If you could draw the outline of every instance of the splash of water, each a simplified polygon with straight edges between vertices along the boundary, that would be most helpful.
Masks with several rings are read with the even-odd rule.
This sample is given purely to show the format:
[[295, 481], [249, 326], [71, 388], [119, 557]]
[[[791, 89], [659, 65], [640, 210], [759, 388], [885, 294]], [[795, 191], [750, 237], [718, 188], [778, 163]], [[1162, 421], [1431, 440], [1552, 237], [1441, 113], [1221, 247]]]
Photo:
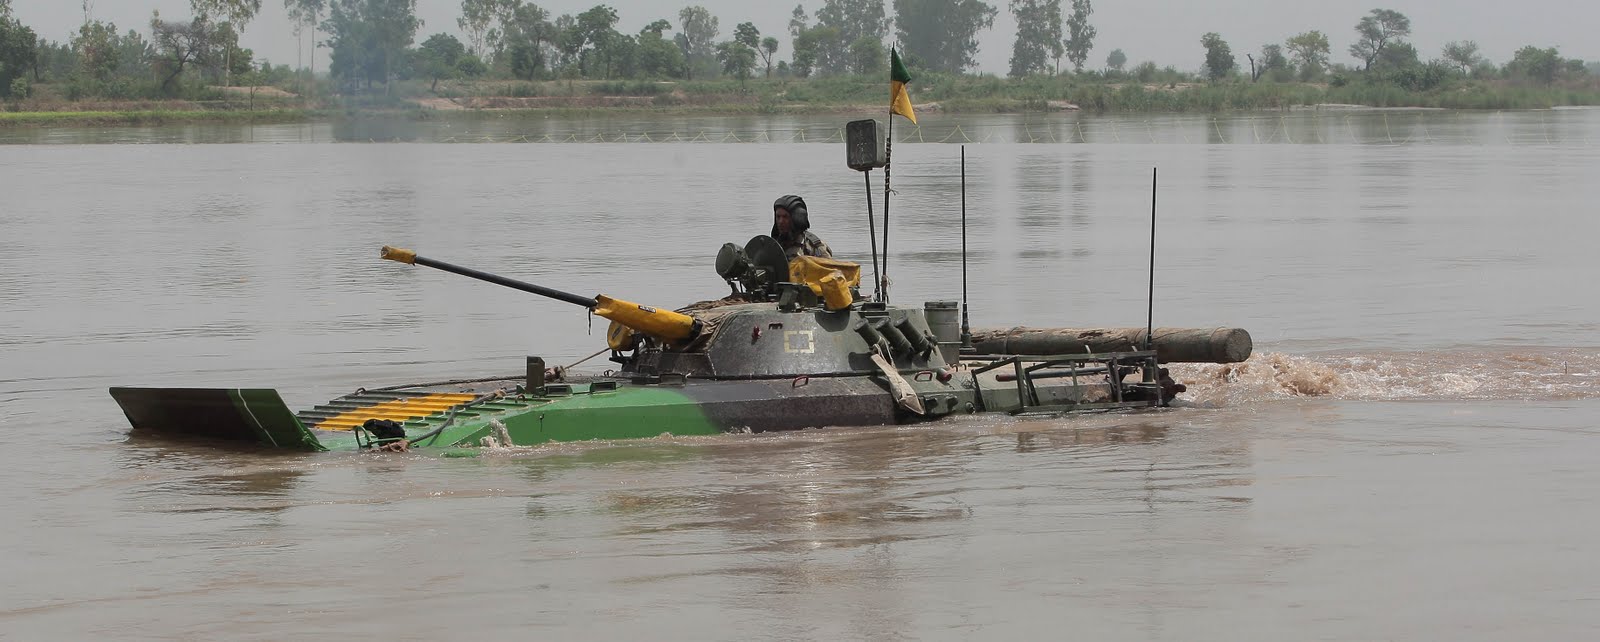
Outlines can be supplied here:
[[1600, 399], [1600, 349], [1553, 349], [1513, 350], [1508, 349], [1301, 355], [1274, 352], [1258, 353], [1244, 363], [1222, 365], [1202, 364], [1173, 365], [1172, 373], [1190, 389], [1183, 397], [1199, 405], [1218, 406], [1303, 397], [1322, 397], [1347, 400], [1511, 399], [1538, 400]]

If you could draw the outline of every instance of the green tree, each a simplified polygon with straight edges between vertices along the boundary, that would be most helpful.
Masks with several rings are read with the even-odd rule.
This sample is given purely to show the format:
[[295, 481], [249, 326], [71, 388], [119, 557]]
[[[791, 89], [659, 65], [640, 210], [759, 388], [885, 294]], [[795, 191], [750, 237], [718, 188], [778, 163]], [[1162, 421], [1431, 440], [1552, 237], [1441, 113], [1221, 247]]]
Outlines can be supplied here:
[[39, 58], [38, 38], [33, 30], [10, 16], [10, 7], [0, 5], [0, 97], [15, 98], [25, 97], [31, 89], [26, 76], [31, 69], [37, 73]]
[[1508, 76], [1534, 80], [1544, 83], [1551, 83], [1565, 67], [1565, 62], [1555, 47], [1543, 49], [1530, 45], [1518, 50], [1505, 68]]
[[491, 7], [494, 24], [486, 34], [485, 45], [492, 56], [497, 56], [508, 47], [514, 32], [521, 31], [525, 34], [530, 30], [540, 31], [541, 47], [553, 50], [559, 37], [554, 28], [551, 12], [533, 3], [520, 0], [496, 0]]
[[392, 65], [401, 58], [405, 49], [414, 42], [416, 31], [422, 26], [422, 22], [416, 15], [417, 0], [365, 0], [370, 7], [369, 21], [373, 26], [384, 65], [384, 78], [387, 92], [389, 80], [393, 78]]
[[137, 31], [130, 29], [118, 41], [119, 54], [118, 52], [119, 66], [117, 72], [118, 76], [129, 79], [150, 77], [151, 67], [155, 54], [153, 46]]
[[621, 50], [627, 46], [614, 28], [619, 16], [615, 9], [605, 5], [598, 5], [576, 16], [574, 30], [570, 35], [577, 47], [576, 55], [581, 75], [588, 76], [588, 70], [585, 61], [591, 56], [604, 65], [604, 78], [609, 79]]
[[34, 78], [36, 82], [43, 82], [47, 79], [58, 82], [70, 76], [78, 69], [79, 65], [76, 54], [69, 42], [55, 42], [47, 41], [41, 38], [37, 47], [37, 55], [34, 67]]
[[[461, 0], [461, 15], [456, 22], [467, 38], [467, 49], [482, 61], [508, 62], [499, 58], [515, 44], [524, 45], [522, 56], [534, 55], [542, 60], [549, 34], [528, 22], [548, 23], [549, 12], [531, 3], [525, 3], [521, 0]], [[545, 38], [530, 40], [526, 38], [517, 43], [513, 43], [519, 30], [524, 35], [536, 32]], [[527, 51], [528, 46], [540, 48], [538, 52]]]
[[739, 43], [754, 50], [759, 48], [761, 35], [758, 29], [750, 22], [745, 22], [736, 25], [734, 35], [734, 41]]
[[150, 22], [156, 52], [155, 69], [160, 78], [162, 91], [169, 94], [176, 90], [178, 82], [187, 67], [201, 62], [212, 53], [216, 34], [214, 27], [204, 14], [197, 15], [189, 22], [163, 21], [157, 12]]
[[808, 27], [801, 30], [792, 42], [792, 53], [793, 61], [791, 67], [795, 76], [802, 78], [808, 78], [815, 72], [818, 63], [819, 37], [822, 30]]
[[1289, 63], [1283, 52], [1283, 46], [1276, 44], [1267, 44], [1262, 47], [1260, 61], [1252, 55], [1247, 55], [1251, 64], [1252, 83], [1263, 76], [1267, 76], [1273, 81], [1283, 81], [1289, 74]]
[[889, 21], [886, 15], [883, 0], [824, 0], [823, 7], [816, 12], [817, 25], [838, 28], [841, 42], [851, 45], [861, 38], [866, 37], [881, 41], [887, 33]]
[[1409, 18], [1399, 12], [1387, 9], [1373, 9], [1368, 16], [1363, 17], [1356, 27], [1359, 39], [1348, 49], [1352, 56], [1362, 61], [1365, 69], [1370, 69], [1383, 53], [1384, 49], [1400, 41], [1411, 33], [1411, 26]]
[[242, 32], [242, 26], [254, 18], [260, 11], [262, 4], [262, 0], [190, 0], [192, 10], [197, 14], [209, 16], [218, 16], [235, 25], [235, 29]]
[[869, 36], [862, 36], [850, 45], [850, 71], [855, 74], [866, 75], [878, 75], [885, 71], [886, 52], [880, 40]]
[[497, 14], [495, 10], [499, 0], [461, 0], [461, 16], [457, 18], [457, 24], [467, 38], [470, 50], [481, 57], [486, 56], [488, 52], [486, 48], [487, 34], [493, 26]]
[[579, 57], [586, 43], [578, 26], [576, 18], [570, 14], [564, 14], [551, 21], [551, 48], [554, 54], [551, 69], [564, 77], [570, 69], [571, 78], [581, 77], [581, 71], [578, 67]]
[[780, 44], [777, 38], [769, 36], [761, 40], [759, 51], [762, 57], [765, 66], [767, 79], [771, 77], [773, 69], [773, 65], [772, 60], [778, 49]]
[[865, 43], [857, 44], [865, 37], [878, 42], [881, 50], [881, 42], [887, 30], [888, 21], [884, 11], [883, 0], [824, 0], [824, 5], [816, 13], [816, 25], [811, 27], [808, 45], [815, 56], [816, 72], [822, 74], [838, 74], [851, 72], [858, 68], [856, 55], [861, 47], [866, 47]]
[[1067, 58], [1073, 63], [1075, 71], [1081, 72], [1091, 50], [1097, 31], [1088, 21], [1093, 9], [1090, 0], [1072, 0], [1072, 11], [1066, 22], [1066, 36], [1063, 45]]
[[1206, 50], [1205, 65], [1209, 78], [1216, 80], [1223, 78], [1231, 74], [1236, 66], [1236, 60], [1227, 42], [1218, 33], [1213, 32], [1202, 35], [1201, 44]]
[[1120, 49], [1114, 49], [1108, 56], [1106, 62], [1109, 69], [1120, 72], [1124, 69], [1128, 59], [1124, 52]]
[[1374, 71], [1391, 72], [1416, 68], [1422, 64], [1418, 53], [1414, 46], [1405, 42], [1393, 42], [1384, 48], [1378, 59], [1374, 61], [1371, 67]]
[[715, 56], [715, 40], [719, 33], [719, 20], [702, 6], [695, 5], [683, 8], [679, 13], [680, 23], [680, 31], [676, 39], [684, 54], [686, 69], [685, 76], [692, 79], [695, 67], [704, 68]]
[[311, 31], [311, 54], [309, 62], [310, 73], [314, 78], [316, 66], [315, 62], [318, 43], [318, 26], [322, 19], [322, 14], [326, 11], [328, 0], [284, 0], [284, 5], [289, 17], [294, 25], [294, 31], [297, 37], [307, 30]]
[[543, 50], [539, 46], [529, 42], [516, 42], [505, 48], [503, 56], [506, 64], [514, 78], [530, 81], [537, 79], [546, 67], [546, 58]]
[[757, 55], [761, 55], [760, 47], [761, 45], [761, 35], [758, 29], [754, 26], [752, 22], [746, 22], [736, 25], [734, 35], [734, 41], [749, 49]]
[[1309, 81], [1320, 76], [1327, 65], [1330, 52], [1330, 47], [1327, 37], [1319, 31], [1314, 30], [1291, 37], [1285, 43], [1295, 66], [1298, 68], [1301, 79]]
[[847, 73], [852, 69], [849, 47], [842, 41], [843, 35], [838, 27], [819, 24], [803, 30], [794, 43], [795, 64], [804, 71], [802, 77], [813, 74], [820, 75], [831, 75]]
[[78, 57], [82, 71], [90, 78], [103, 82], [110, 80], [114, 75], [119, 65], [117, 44], [118, 34], [114, 24], [98, 21], [90, 21], [81, 25], [77, 37], [73, 38], [72, 46]]
[[213, 47], [214, 51], [206, 59], [207, 67], [212, 70], [211, 76], [214, 81], [226, 82], [236, 76], [252, 76], [254, 71], [253, 52], [239, 46], [239, 33], [231, 23], [224, 21], [217, 24]]
[[323, 23], [323, 30], [330, 35], [328, 43], [333, 55], [329, 70], [350, 86], [362, 81], [370, 88], [373, 81], [383, 82], [388, 92], [397, 66], [403, 63], [406, 48], [412, 43], [422, 22], [415, 16], [416, 0], [331, 0], [329, 18]]
[[[1010, 62], [1009, 76], [1020, 77], [1045, 71], [1052, 53], [1061, 48], [1060, 0], [1011, 0], [1010, 9], [1017, 24], [1017, 33]], [[1051, 16], [1053, 10], [1054, 30], [1052, 31]]]
[[809, 27], [809, 19], [802, 5], [797, 5], [792, 12], [788, 27], [791, 38], [798, 38], [799, 34]]
[[1052, 71], [1059, 76], [1061, 59], [1065, 54], [1065, 35], [1063, 29], [1063, 17], [1061, 5], [1062, 0], [1044, 0], [1044, 34], [1048, 41], [1048, 47], [1051, 58], [1054, 62]]
[[751, 71], [756, 63], [756, 54], [754, 50], [740, 42], [731, 40], [718, 43], [716, 56], [724, 73], [737, 77], [742, 85], [751, 75]]
[[[262, 0], [190, 0], [192, 10], [198, 15], [217, 16], [224, 17], [236, 34], [242, 33], [244, 26], [258, 14], [262, 5]], [[225, 49], [224, 67], [228, 70], [224, 77], [224, 85], [231, 85], [232, 69], [232, 56], [236, 48]], [[249, 63], [248, 59], [243, 62]]]
[[1145, 61], [1136, 66], [1131, 73], [1139, 82], [1146, 83], [1151, 82], [1160, 71], [1156, 64], [1152, 61]]
[[1464, 41], [1451, 41], [1445, 45], [1442, 52], [1444, 60], [1455, 66], [1464, 74], [1470, 74], [1472, 70], [1484, 61], [1484, 57], [1480, 54], [1478, 45], [1475, 41], [1468, 40]]
[[418, 69], [426, 77], [431, 79], [430, 91], [437, 91], [438, 80], [456, 78], [459, 74], [461, 61], [468, 55], [465, 45], [452, 35], [437, 32], [426, 40], [418, 47], [419, 59]]
[[523, 3], [519, 0], [502, 0], [497, 6], [501, 9], [510, 8], [509, 12], [497, 10], [495, 21], [499, 26], [491, 29], [486, 37], [486, 46], [495, 52], [497, 62], [502, 52], [508, 56], [507, 63], [515, 77], [528, 80], [536, 79], [546, 67], [549, 57], [549, 51], [555, 48], [561, 39], [557, 30], [550, 20], [549, 12], [533, 3]]
[[838, 32], [845, 42], [853, 43], [860, 38], [875, 38], [880, 44], [890, 28], [890, 20], [883, 11], [883, 0], [822, 0], [822, 8], [816, 12], [816, 24], [829, 27], [838, 27]]
[[992, 26], [998, 10], [980, 0], [894, 0], [896, 34], [910, 65], [930, 70], [951, 73], [959, 73], [975, 64], [975, 56], [978, 50], [977, 33]]
[[329, 72], [347, 89], [354, 89], [364, 85], [369, 88], [374, 80], [381, 80], [382, 69], [373, 27], [366, 21], [364, 13], [367, 8], [367, 0], [331, 0], [329, 8], [329, 15], [322, 25], [322, 31], [328, 35], [327, 46], [330, 50]]
[[458, 60], [456, 67], [456, 73], [459, 77], [466, 78], [478, 78], [483, 76], [488, 73], [489, 69], [487, 64], [482, 61], [483, 60], [469, 51]]
[[310, 29], [314, 34], [321, 19], [322, 13], [326, 11], [328, 0], [284, 0], [284, 6], [288, 16], [294, 24], [297, 36], [304, 29]]
[[673, 29], [666, 20], [656, 20], [642, 30], [638, 36], [637, 63], [638, 73], [646, 77], [655, 78], [672, 78], [681, 77], [685, 68], [683, 53], [678, 45], [666, 38], [664, 32]]

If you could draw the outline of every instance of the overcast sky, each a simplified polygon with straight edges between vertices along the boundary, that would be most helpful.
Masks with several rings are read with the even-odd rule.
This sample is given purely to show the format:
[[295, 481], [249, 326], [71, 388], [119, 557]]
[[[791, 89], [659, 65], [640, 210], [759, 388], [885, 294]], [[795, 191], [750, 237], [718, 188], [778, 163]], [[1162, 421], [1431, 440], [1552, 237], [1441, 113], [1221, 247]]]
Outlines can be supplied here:
[[[1444, 43], [1464, 38], [1477, 41], [1483, 54], [1501, 65], [1522, 45], [1557, 46], [1565, 56], [1590, 60], [1600, 59], [1594, 28], [1600, 24], [1600, 3], [1548, 0], [1525, 0], [1512, 4], [1482, 0], [1380, 0], [1381, 4], [1340, 0], [1309, 3], [1280, 0], [1097, 0], [1091, 22], [1099, 31], [1088, 65], [1099, 68], [1112, 49], [1122, 48], [1133, 65], [1146, 60], [1193, 71], [1202, 66], [1201, 34], [1215, 30], [1230, 43], [1242, 68], [1247, 65], [1243, 54], [1307, 30], [1320, 30], [1329, 36], [1335, 62], [1354, 63], [1346, 50], [1354, 39], [1354, 24], [1376, 5], [1397, 10], [1411, 17], [1414, 43], [1424, 59], [1437, 57]], [[700, 0], [720, 21], [721, 39], [729, 39], [735, 24], [751, 20], [765, 34], [778, 36], [784, 47], [777, 57], [789, 59], [786, 23], [797, 0]], [[245, 27], [242, 45], [277, 64], [296, 64], [296, 38], [280, 0], [264, 0], [263, 13]], [[67, 40], [83, 19], [82, 0], [12, 0], [15, 16], [48, 40]], [[170, 20], [190, 16], [188, 0], [90, 0], [93, 18], [114, 22], [120, 31], [135, 29], [147, 35], [152, 9]], [[1004, 74], [1016, 28], [1006, 0], [988, 0], [1000, 10], [994, 26], [980, 36], [979, 69]], [[632, 34], [656, 18], [667, 18], [676, 25], [678, 4], [635, 0], [612, 0], [621, 18], [619, 29]], [[417, 41], [439, 31], [458, 35], [459, 0], [418, 0], [418, 15], [425, 21]], [[548, 0], [538, 3], [553, 14], [576, 13], [595, 5], [595, 0]], [[822, 5], [821, 0], [803, 0], [809, 15]], [[318, 69], [326, 65], [326, 49], [318, 53]], [[892, 0], [886, 0], [886, 10], [892, 12]]]

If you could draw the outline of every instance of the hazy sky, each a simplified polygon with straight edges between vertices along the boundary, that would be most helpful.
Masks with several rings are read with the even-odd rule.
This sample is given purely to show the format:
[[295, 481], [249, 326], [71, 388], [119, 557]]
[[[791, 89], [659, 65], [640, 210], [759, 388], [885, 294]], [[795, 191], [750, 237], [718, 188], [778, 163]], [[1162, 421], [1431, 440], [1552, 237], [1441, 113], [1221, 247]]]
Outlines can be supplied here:
[[[1485, 0], [1406, 0], [1297, 2], [1281, 0], [1098, 0], [1090, 22], [1099, 30], [1088, 64], [1099, 67], [1113, 48], [1123, 49], [1132, 65], [1145, 60], [1196, 71], [1204, 60], [1199, 37], [1208, 30], [1220, 33], [1231, 45], [1242, 68], [1248, 66], [1243, 54], [1304, 31], [1318, 29], [1329, 35], [1335, 62], [1354, 63], [1346, 50], [1354, 39], [1353, 27], [1368, 10], [1379, 6], [1400, 11], [1412, 18], [1413, 41], [1424, 59], [1437, 57], [1444, 43], [1459, 39], [1477, 40], [1484, 55], [1501, 65], [1522, 45], [1559, 46], [1564, 56], [1592, 60], [1600, 59], [1600, 45], [1593, 36], [1595, 25], [1600, 24], [1600, 3], [1547, 0], [1524, 0], [1513, 5]], [[720, 21], [721, 39], [730, 39], [734, 24], [751, 20], [765, 34], [778, 36], [784, 47], [777, 57], [788, 60], [786, 24], [797, 0], [700, 0]], [[277, 64], [296, 64], [296, 39], [280, 0], [264, 0], [263, 13], [245, 27], [242, 44]], [[12, 0], [15, 16], [50, 40], [66, 40], [83, 20], [82, 0]], [[151, 11], [158, 9], [167, 20], [190, 16], [188, 0], [90, 0], [94, 18], [114, 22], [123, 33], [131, 28], [147, 34]], [[1000, 10], [993, 28], [982, 34], [978, 59], [981, 71], [1005, 73], [1016, 28], [1006, 0], [988, 0]], [[619, 29], [631, 33], [657, 18], [667, 18], [675, 24], [680, 4], [629, 0], [612, 0], [621, 18]], [[418, 12], [424, 23], [417, 40], [441, 31], [458, 35], [459, 0], [418, 0]], [[554, 14], [577, 13], [598, 3], [593, 0], [549, 0], [537, 3]], [[822, 5], [821, 0], [803, 0], [809, 15]], [[326, 49], [318, 53], [318, 69], [326, 65]]]

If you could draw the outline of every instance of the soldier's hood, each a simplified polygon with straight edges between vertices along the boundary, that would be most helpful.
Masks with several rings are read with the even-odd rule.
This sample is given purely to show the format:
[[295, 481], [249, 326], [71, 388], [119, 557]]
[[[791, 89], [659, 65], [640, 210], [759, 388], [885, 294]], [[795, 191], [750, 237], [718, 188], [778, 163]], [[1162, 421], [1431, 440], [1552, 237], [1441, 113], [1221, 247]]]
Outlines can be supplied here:
[[[786, 195], [777, 199], [774, 204], [774, 210], [780, 207], [787, 209], [790, 214], [791, 222], [792, 238], [801, 239], [810, 226], [806, 204], [801, 197], [794, 195]], [[783, 239], [774, 219], [771, 236], [776, 239]]]

